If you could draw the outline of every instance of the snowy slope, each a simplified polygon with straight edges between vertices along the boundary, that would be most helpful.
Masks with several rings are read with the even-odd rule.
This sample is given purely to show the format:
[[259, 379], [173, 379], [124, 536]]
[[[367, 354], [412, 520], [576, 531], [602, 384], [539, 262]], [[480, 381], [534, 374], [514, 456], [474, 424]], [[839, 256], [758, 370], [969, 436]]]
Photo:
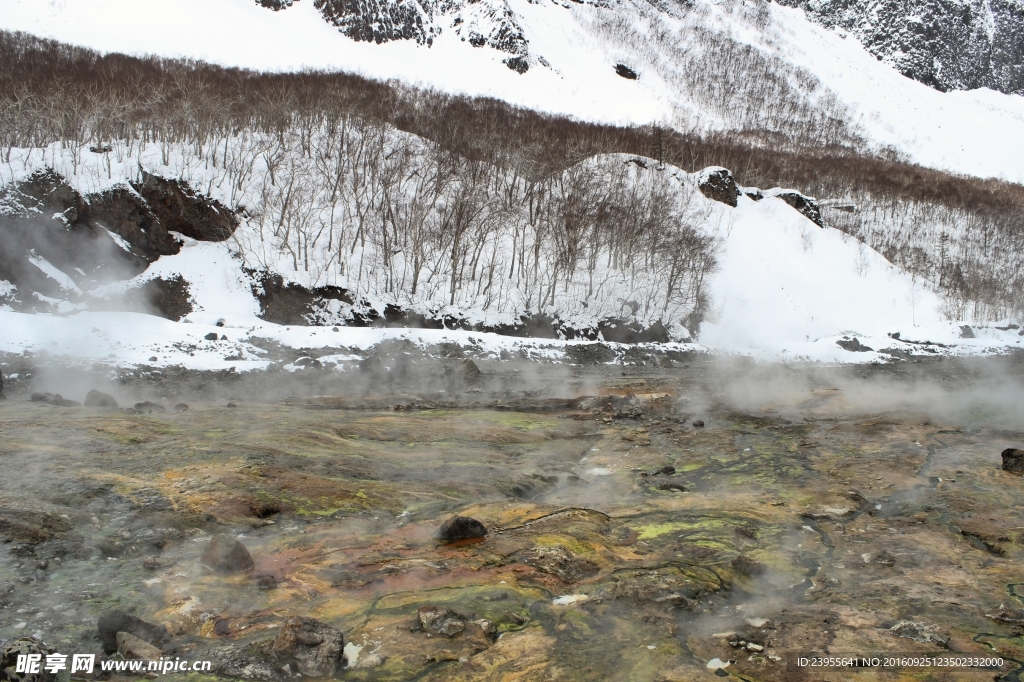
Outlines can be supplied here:
[[[729, 3], [695, 0], [692, 10], [619, 2], [606, 7], [581, 5], [568, 8], [550, 1], [508, 0], [529, 44], [531, 68], [522, 75], [506, 67], [507, 52], [463, 42], [455, 29], [442, 32], [429, 46], [410, 40], [378, 44], [350, 40], [325, 21], [310, 2], [298, 2], [284, 11], [272, 12], [248, 0], [182, 0], [140, 3], [132, 0], [0, 0], [0, 26], [109, 51], [195, 57], [219, 63], [269, 70], [293, 70], [305, 67], [348, 70], [379, 78], [397, 78], [450, 91], [498, 97], [522, 106], [599, 121], [670, 124], [680, 128], [735, 128], [752, 122], [736, 116], [730, 103], [711, 106], [687, 77], [694, 69], [685, 56], [730, 45], [753, 45], [764, 55], [815, 74], [828, 91], [811, 87], [799, 96], [811, 101], [834, 94], [854, 125], [861, 125], [871, 143], [897, 148], [924, 165], [965, 173], [1024, 182], [1024, 97], [987, 92], [942, 93], [904, 77], [863, 49], [859, 43], [808, 21], [802, 10], [755, 2]], [[618, 77], [613, 69], [622, 62], [641, 75], [637, 81]], [[794, 83], [800, 80], [794, 71], [783, 76]]]
[[[710, 282], [713, 308], [701, 329], [700, 343], [671, 343], [668, 348], [733, 353], [768, 359], [838, 362], [866, 362], [889, 358], [875, 351], [892, 348], [904, 353], [924, 353], [922, 347], [905, 342], [928, 341], [949, 347], [930, 345], [928, 353], [979, 354], [1021, 347], [1023, 339], [1016, 329], [974, 329], [975, 338], [961, 338], [962, 329], [944, 318], [940, 298], [895, 269], [879, 255], [835, 229], [820, 228], [776, 197], [756, 202], [741, 196], [735, 210], [718, 203], [710, 219], [722, 240], [721, 269]], [[94, 362], [116, 357], [119, 363], [158, 366], [182, 365], [202, 369], [259, 369], [268, 365], [259, 346], [263, 338], [294, 348], [332, 348], [367, 349], [387, 339], [407, 339], [424, 348], [444, 341], [470, 346], [483, 355], [523, 351], [542, 357], [561, 358], [565, 346], [586, 342], [515, 338], [460, 330], [393, 329], [275, 325], [258, 318], [259, 305], [230, 243], [197, 243], [189, 240], [179, 255], [163, 257], [138, 278], [179, 274], [189, 278], [197, 309], [179, 323], [136, 313], [81, 312], [67, 317], [0, 311], [0, 351], [18, 353], [26, 350]], [[844, 349], [836, 343], [854, 338], [874, 351], [856, 352]], [[893, 340], [889, 335], [898, 332], [904, 341]], [[205, 339], [212, 331], [219, 339]]]

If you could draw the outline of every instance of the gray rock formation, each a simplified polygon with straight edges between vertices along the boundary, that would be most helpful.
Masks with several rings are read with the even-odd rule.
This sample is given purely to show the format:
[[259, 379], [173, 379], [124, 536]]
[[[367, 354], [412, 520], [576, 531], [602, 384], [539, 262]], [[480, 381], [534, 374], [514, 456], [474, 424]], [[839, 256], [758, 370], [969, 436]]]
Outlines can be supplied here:
[[1024, 2], [1020, 0], [777, 0], [779, 4], [803, 8], [810, 19], [827, 27], [848, 32], [872, 54], [905, 75], [942, 91], [988, 87], [1002, 92], [1024, 94]]

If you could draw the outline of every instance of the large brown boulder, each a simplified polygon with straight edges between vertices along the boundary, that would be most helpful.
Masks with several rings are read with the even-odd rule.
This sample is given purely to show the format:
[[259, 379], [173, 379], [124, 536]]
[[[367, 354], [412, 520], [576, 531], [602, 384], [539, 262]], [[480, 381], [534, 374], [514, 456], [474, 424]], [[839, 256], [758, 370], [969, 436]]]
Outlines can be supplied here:
[[334, 628], [313, 618], [298, 616], [294, 616], [286, 619], [273, 645], [273, 650], [283, 666], [294, 664], [300, 674], [307, 677], [324, 678], [333, 677], [341, 665], [342, 661], [344, 642], [344, 635]]
[[234, 536], [226, 534], [217, 534], [212, 538], [202, 555], [200, 562], [203, 567], [218, 573], [228, 574], [246, 572], [253, 569], [254, 562], [247, 548]]

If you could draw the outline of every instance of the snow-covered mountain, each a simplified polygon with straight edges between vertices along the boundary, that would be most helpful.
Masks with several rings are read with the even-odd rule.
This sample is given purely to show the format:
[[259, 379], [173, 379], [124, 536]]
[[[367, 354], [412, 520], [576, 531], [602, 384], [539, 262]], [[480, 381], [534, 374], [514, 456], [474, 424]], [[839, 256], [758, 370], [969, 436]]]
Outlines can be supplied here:
[[826, 27], [840, 30], [854, 36], [868, 51], [906, 76], [944, 91], [989, 88], [1006, 93], [1024, 94], [1024, 3], [1020, 0], [841, 0], [777, 0], [780, 4], [804, 9], [812, 19]]
[[[759, 0], [691, 0], [674, 4], [626, 0], [595, 4], [541, 0], [491, 0], [475, 3], [378, 2], [364, 3], [298, 1], [275, 12], [251, 0], [183, 0], [147, 4], [143, 16], [134, 0], [0, 0], [0, 28], [23, 31], [105, 51], [187, 57], [261, 70], [341, 69], [383, 79], [394, 78], [444, 91], [494, 97], [535, 110], [571, 115], [582, 120], [644, 124], [653, 122], [683, 130], [763, 130], [820, 135], [824, 144], [861, 134], [872, 147], [897, 149], [922, 165], [978, 176], [1024, 181], [1024, 97], [984, 89], [944, 93], [907, 78], [851, 38], [810, 21], [804, 10]], [[380, 44], [360, 27], [374, 24], [378, 36], [410, 35]], [[621, 77], [619, 64], [638, 78]]]
[[[761, 355], [829, 360], [879, 359], [877, 352], [973, 352], [1023, 342], [1013, 322], [1023, 278], [1019, 229], [1006, 208], [1020, 205], [1014, 185], [941, 175], [898, 160], [974, 176], [1024, 181], [1024, 97], [987, 90], [941, 92], [897, 72], [891, 49], [880, 59], [839, 22], [822, 18], [828, 2], [798, 9], [760, 0], [578, 3], [547, 0], [352, 2], [341, 0], [184, 0], [140, 6], [128, 0], [0, 0], [0, 27], [110, 51], [192, 58], [264, 71], [345, 70], [447, 92], [487, 96], [530, 109], [598, 122], [646, 124], [759, 152], [733, 158], [755, 166], [772, 154], [819, 159], [804, 170], [828, 165], [825, 149], [849, 165], [871, 158], [869, 170], [834, 174], [821, 204], [796, 189], [738, 188], [728, 170], [700, 167], [719, 159], [677, 156], [674, 167], [651, 153], [566, 155], [563, 165], [537, 163], [538, 150], [487, 161], [459, 151], [402, 120], [437, 115], [420, 109], [439, 99], [415, 98], [398, 117], [298, 104], [302, 94], [261, 86], [258, 118], [228, 111], [244, 98], [215, 99], [213, 89], [250, 76], [209, 70], [193, 82], [174, 69], [105, 62], [111, 73], [137, 72], [175, 89], [177, 100], [120, 92], [116, 103], [90, 102], [90, 116], [59, 130], [10, 106], [2, 114], [22, 128], [8, 131], [0, 171], [0, 350], [38, 349], [58, 323], [36, 313], [67, 315], [72, 347], [93, 358], [119, 352], [189, 364], [198, 352], [208, 367], [258, 358], [254, 338], [349, 348], [407, 331], [355, 331], [366, 327], [460, 327], [456, 335], [497, 333], [557, 337], [549, 343], [656, 340]], [[154, 111], [183, 102], [196, 114], [151, 116], [104, 129], [105, 119], [125, 110]], [[108, 309], [152, 312], [183, 323], [147, 321]], [[95, 338], [95, 329], [122, 329], [129, 321], [143, 331]], [[967, 327], [969, 320], [1003, 321], [985, 330]], [[844, 186], [851, 178], [875, 178], [868, 187]], [[216, 323], [241, 331], [220, 339]], [[487, 336], [495, 352], [511, 342]], [[733, 167], [740, 182], [755, 170]], [[330, 339], [311, 338], [337, 326]]]

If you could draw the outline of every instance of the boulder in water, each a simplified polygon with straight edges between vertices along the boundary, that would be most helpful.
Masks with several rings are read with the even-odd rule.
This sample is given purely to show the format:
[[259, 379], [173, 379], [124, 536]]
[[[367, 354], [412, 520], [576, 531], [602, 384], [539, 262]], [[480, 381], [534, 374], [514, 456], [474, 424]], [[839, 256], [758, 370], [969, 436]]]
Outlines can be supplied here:
[[108, 653], [112, 653], [118, 650], [117, 634], [121, 632], [128, 633], [154, 646], [160, 645], [168, 639], [168, 632], [163, 626], [147, 622], [137, 617], [120, 610], [112, 610], [102, 613], [97, 622], [97, 630], [104, 649]]
[[216, 534], [211, 540], [202, 554], [200, 562], [203, 567], [218, 573], [229, 574], [250, 571], [254, 566], [254, 562], [247, 548], [234, 536], [226, 534]]

